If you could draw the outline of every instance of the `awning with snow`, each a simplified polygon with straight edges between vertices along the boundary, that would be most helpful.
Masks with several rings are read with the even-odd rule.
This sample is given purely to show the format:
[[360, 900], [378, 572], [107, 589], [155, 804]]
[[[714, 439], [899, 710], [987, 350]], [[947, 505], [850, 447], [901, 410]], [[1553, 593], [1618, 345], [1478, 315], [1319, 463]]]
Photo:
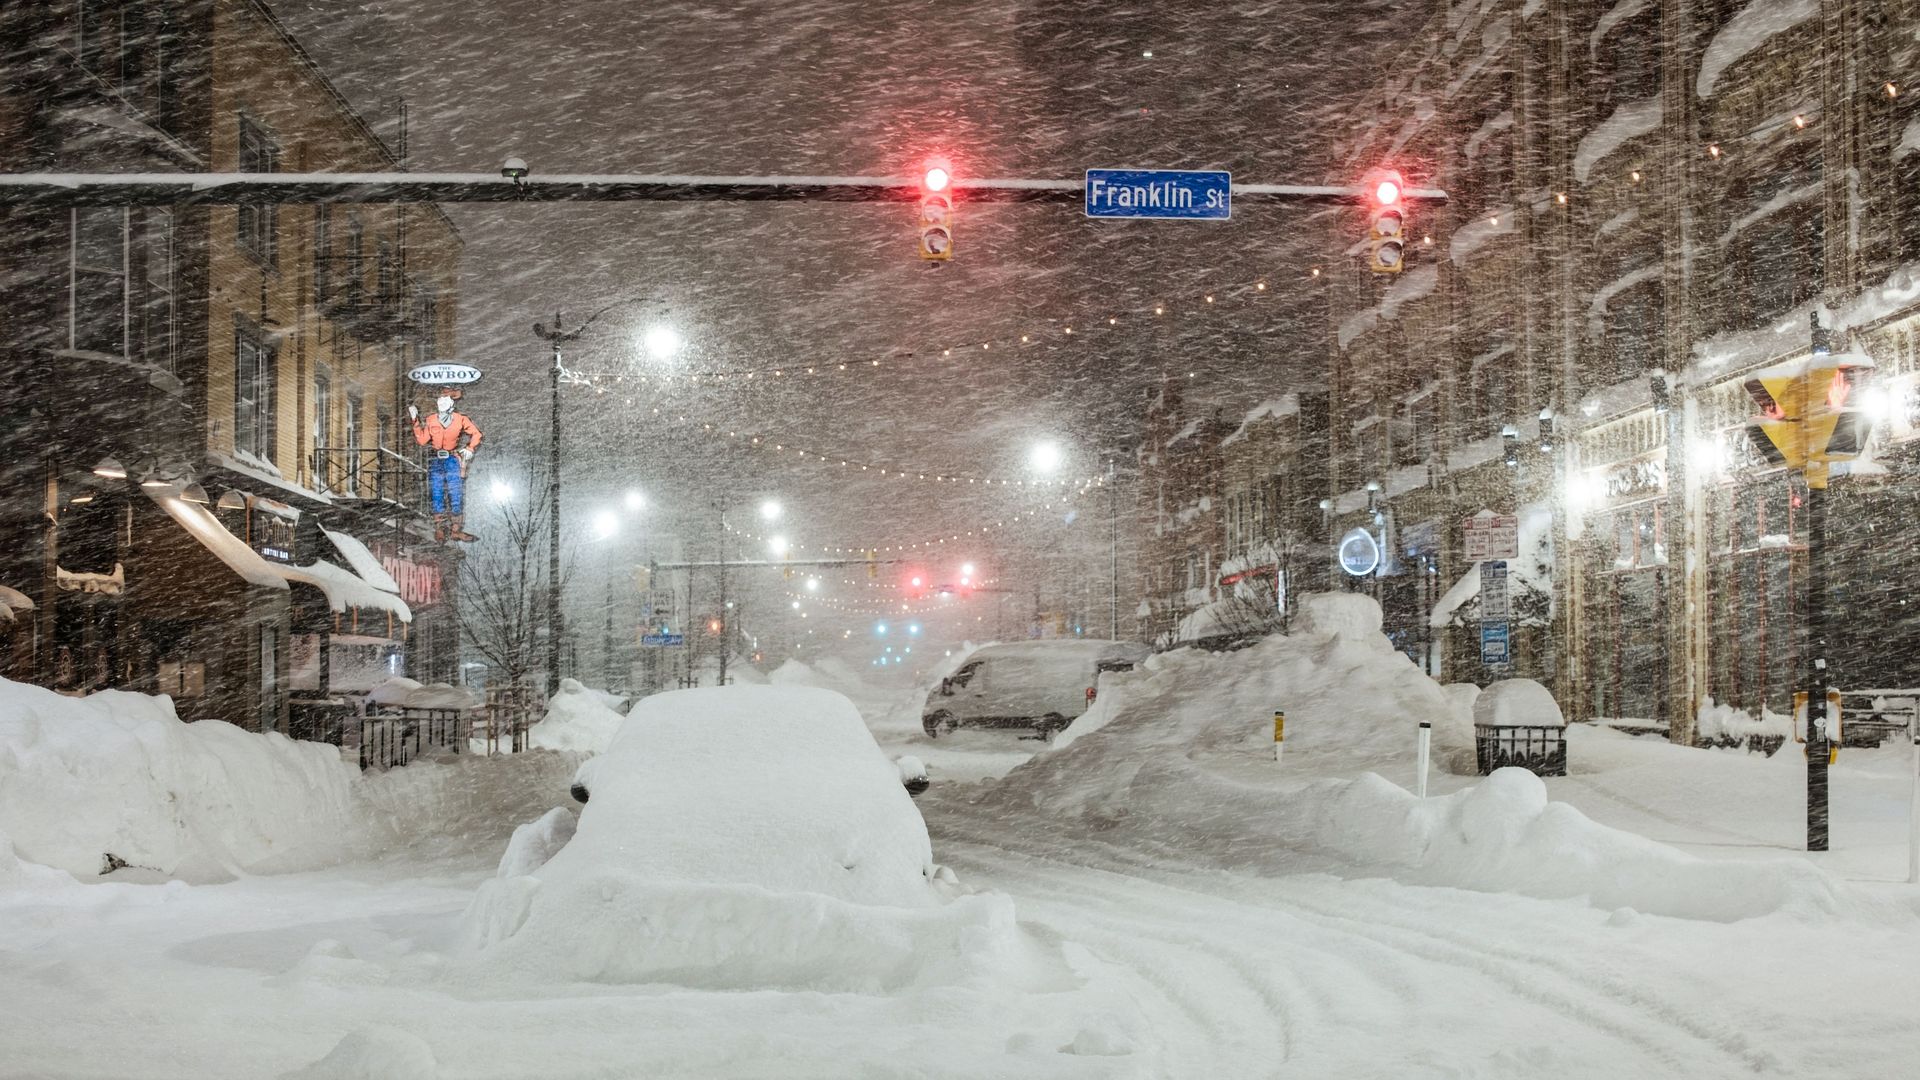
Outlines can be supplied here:
[[[391, 590], [379, 586], [392, 583], [390, 576], [382, 574], [383, 582], [374, 582], [323, 558], [303, 567], [269, 561], [224, 526], [205, 505], [187, 502], [176, 495], [149, 492], [149, 496], [209, 551], [248, 583], [266, 588], [285, 589], [296, 583], [318, 588], [332, 612], [343, 613], [354, 607], [390, 613], [404, 622], [411, 622], [411, 610], [397, 594], [397, 585]], [[341, 551], [350, 561], [355, 556]]]
[[29, 611], [35, 609], [36, 605], [32, 599], [23, 593], [0, 584], [0, 620], [14, 621], [16, 611]]

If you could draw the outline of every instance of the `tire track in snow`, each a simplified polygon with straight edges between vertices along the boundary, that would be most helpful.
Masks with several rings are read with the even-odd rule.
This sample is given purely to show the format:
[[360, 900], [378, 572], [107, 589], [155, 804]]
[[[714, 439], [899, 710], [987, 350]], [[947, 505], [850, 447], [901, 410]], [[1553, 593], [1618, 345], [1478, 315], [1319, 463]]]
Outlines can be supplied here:
[[[1039, 856], [1007, 848], [1002, 836], [964, 836], [983, 877], [1001, 880], [1016, 899], [1035, 898], [1071, 909], [1058, 918], [1058, 928], [1070, 938], [1097, 911], [1103, 934], [1137, 941], [1144, 930], [1208, 950], [1218, 960], [1223, 945], [1193, 940], [1192, 928], [1202, 920], [1214, 931], [1233, 930], [1240, 948], [1231, 966], [1238, 978], [1259, 989], [1271, 1014], [1284, 1019], [1304, 1002], [1326, 999], [1325, 986], [1285, 985], [1264, 964], [1253, 961], [1245, 944], [1281, 937], [1289, 950], [1308, 948], [1333, 961], [1334, 971], [1364, 959], [1376, 987], [1393, 987], [1403, 1019], [1419, 1009], [1420, 993], [1435, 986], [1435, 977], [1408, 972], [1408, 959], [1473, 973], [1513, 1002], [1544, 1009], [1561, 1021], [1583, 1026], [1612, 1044], [1629, 1046], [1664, 1071], [1684, 1068], [1695, 1074], [1746, 1074], [1780, 1064], [1772, 1054], [1754, 1047], [1737, 1025], [1694, 1018], [1686, 1005], [1665, 1000], [1643, 984], [1539, 952], [1501, 946], [1493, 933], [1464, 935], [1440, 930], [1448, 918], [1484, 922], [1488, 916], [1451, 897], [1451, 890], [1424, 889], [1408, 894], [1429, 905], [1437, 900], [1457, 909], [1438, 919], [1428, 912], [1409, 920], [1406, 905], [1382, 902], [1356, 883], [1320, 878], [1259, 878], [1259, 897], [1240, 896], [1252, 883], [1221, 872], [1191, 867], [1178, 885], [1152, 879], [1169, 873], [1168, 864], [1105, 842], [1050, 837], [1039, 846], [1058, 850]], [[1288, 930], [1288, 922], [1334, 936], [1331, 943], [1316, 943]], [[1195, 873], [1235, 895], [1195, 890]], [[1085, 859], [1093, 849], [1114, 857], [1115, 866], [1100, 866]], [[1296, 968], [1284, 954], [1270, 960], [1290, 975]], [[949, 819], [942, 833], [970, 832]], [[1280, 1050], [1288, 1052], [1297, 1044], [1291, 1037]]]

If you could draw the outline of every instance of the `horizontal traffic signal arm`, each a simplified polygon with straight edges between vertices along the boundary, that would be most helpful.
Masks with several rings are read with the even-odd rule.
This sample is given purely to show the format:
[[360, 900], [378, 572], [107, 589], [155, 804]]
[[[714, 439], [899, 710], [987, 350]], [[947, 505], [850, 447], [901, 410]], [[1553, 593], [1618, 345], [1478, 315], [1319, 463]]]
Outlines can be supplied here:
[[[809, 201], [832, 202], [917, 201], [922, 196], [922, 177], [800, 176], [710, 176], [627, 174], [557, 174], [509, 178], [493, 173], [331, 173], [0, 173], [0, 205], [212, 205], [292, 203], [726, 201]], [[1033, 202], [1079, 204], [1084, 196], [1084, 180], [951, 178], [957, 200], [972, 203]], [[1235, 200], [1338, 203], [1371, 199], [1371, 185], [1331, 186], [1235, 183], [1231, 189]], [[1409, 187], [1400, 192], [1402, 200], [1442, 202], [1448, 198], [1443, 189]]]
[[775, 560], [722, 560], [708, 561], [662, 562], [652, 564], [653, 570], [662, 571], [719, 568], [757, 568], [841, 567], [902, 564], [911, 561], [906, 559], [871, 559], [857, 558], [844, 558]]

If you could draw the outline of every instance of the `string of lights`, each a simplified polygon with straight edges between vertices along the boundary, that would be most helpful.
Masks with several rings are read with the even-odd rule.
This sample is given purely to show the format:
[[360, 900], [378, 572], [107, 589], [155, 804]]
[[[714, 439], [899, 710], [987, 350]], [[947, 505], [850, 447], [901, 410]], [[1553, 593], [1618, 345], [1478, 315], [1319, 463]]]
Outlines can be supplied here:
[[702, 433], [724, 437], [749, 450], [755, 449], [847, 472], [866, 472], [889, 478], [931, 484], [970, 485], [1059, 492], [1065, 490], [1075, 494], [1105, 486], [1105, 476], [1097, 475], [1051, 480], [1029, 477], [1011, 477], [930, 470], [821, 452], [818, 448], [803, 447], [784, 441], [784, 437], [735, 429], [692, 418], [683, 413], [663, 412], [657, 407], [651, 407], [651, 414], [663, 422], [698, 428]]
[[[1257, 279], [1250, 283], [1239, 283], [1127, 307], [1104, 305], [1102, 311], [1073, 317], [1044, 319], [1042, 325], [1002, 336], [976, 338], [922, 350], [893, 352], [884, 357], [853, 361], [789, 361], [763, 365], [692, 371], [640, 373], [632, 371], [568, 371], [576, 382], [597, 387], [604, 380], [617, 387], [632, 382], [648, 387], [699, 386], [733, 381], [772, 380], [800, 381], [843, 374], [871, 373], [875, 368], [928, 358], [947, 359], [968, 354], [1097, 341], [1098, 331], [1134, 325], [1151, 325], [1179, 315], [1216, 313], [1229, 308], [1223, 301], [1238, 299], [1258, 299], [1270, 293], [1267, 279]], [[1309, 271], [1309, 280], [1321, 277], [1318, 266]]]
[[798, 604], [802, 615], [806, 614], [806, 608], [818, 607], [839, 615], [888, 617], [904, 615], [925, 615], [951, 610], [978, 599], [978, 594], [945, 594], [939, 597], [918, 602], [906, 601], [875, 602], [871, 600], [843, 600], [836, 598], [802, 594], [788, 591], [789, 600]]
[[727, 524], [727, 531], [746, 540], [772, 545], [777, 539], [785, 542], [785, 553], [800, 554], [865, 557], [869, 554], [889, 555], [934, 549], [966, 539], [988, 537], [996, 529], [1004, 529], [1019, 522], [1035, 520], [1054, 506], [1050, 501], [1039, 510], [1012, 514], [995, 520], [991, 526], [982, 524], [967, 530], [914, 542], [852, 546], [811, 546], [786, 542], [784, 537], [776, 537], [759, 534]]

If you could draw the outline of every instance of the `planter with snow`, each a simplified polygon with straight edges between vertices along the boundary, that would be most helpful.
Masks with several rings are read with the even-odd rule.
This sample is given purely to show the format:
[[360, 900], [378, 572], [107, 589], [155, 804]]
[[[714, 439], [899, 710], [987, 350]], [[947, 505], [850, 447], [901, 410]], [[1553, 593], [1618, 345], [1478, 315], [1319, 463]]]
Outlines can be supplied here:
[[1564, 717], [1548, 689], [1531, 679], [1511, 679], [1492, 683], [1472, 702], [1478, 770], [1483, 776], [1503, 767], [1520, 767], [1541, 776], [1563, 776], [1568, 773]]

